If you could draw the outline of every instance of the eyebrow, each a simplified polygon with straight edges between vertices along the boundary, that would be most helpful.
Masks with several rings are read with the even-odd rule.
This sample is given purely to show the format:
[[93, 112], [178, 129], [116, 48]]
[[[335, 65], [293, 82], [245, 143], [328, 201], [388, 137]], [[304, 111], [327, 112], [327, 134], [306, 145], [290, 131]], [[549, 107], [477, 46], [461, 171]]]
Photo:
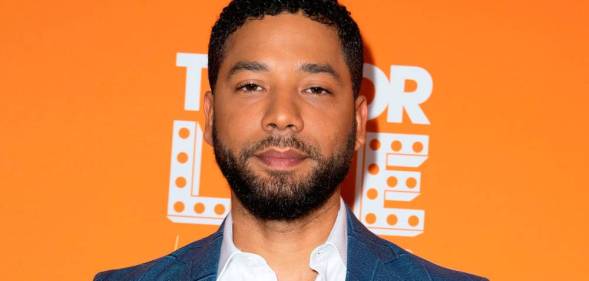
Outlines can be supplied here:
[[[269, 67], [265, 64], [259, 62], [253, 61], [238, 61], [229, 71], [228, 78], [237, 73], [243, 71], [264, 72], [269, 71]], [[321, 73], [325, 73], [330, 75], [336, 79], [340, 81], [340, 76], [334, 69], [330, 64], [305, 63], [300, 66], [300, 71], [315, 74]]]
[[242, 71], [250, 71], [257, 72], [268, 71], [268, 68], [266, 64], [261, 63], [253, 61], [240, 61], [235, 64], [229, 71], [228, 78], [229, 78], [236, 73]]
[[340, 76], [339, 75], [330, 64], [325, 64], [306, 63], [304, 63], [306, 64], [301, 65], [300, 70], [306, 72], [315, 74], [320, 73], [325, 73], [330, 75], [335, 78], [335, 79], [340, 80]]

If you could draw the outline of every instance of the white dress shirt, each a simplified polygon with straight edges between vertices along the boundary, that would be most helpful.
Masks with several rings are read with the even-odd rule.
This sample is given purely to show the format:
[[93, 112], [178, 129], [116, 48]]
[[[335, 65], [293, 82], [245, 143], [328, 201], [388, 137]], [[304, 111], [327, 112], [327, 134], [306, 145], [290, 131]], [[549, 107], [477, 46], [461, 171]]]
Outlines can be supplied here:
[[[231, 213], [229, 213], [224, 224], [224, 231], [218, 268], [217, 281], [247, 281], [251, 280], [262, 281], [278, 281], [275, 273], [269, 266], [264, 258], [256, 254], [240, 251], [233, 242], [232, 223]], [[346, 276], [347, 252], [347, 226], [345, 206], [343, 200], [340, 199], [340, 207], [335, 222], [325, 243], [315, 248], [311, 253], [309, 267], [318, 273], [315, 281], [344, 281]]]

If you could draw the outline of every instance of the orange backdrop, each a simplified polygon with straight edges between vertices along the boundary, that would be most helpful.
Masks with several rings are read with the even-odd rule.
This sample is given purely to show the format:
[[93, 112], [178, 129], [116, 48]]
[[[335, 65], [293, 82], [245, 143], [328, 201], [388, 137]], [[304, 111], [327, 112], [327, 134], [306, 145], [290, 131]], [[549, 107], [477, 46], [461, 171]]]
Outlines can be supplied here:
[[[217, 226], [174, 223], [167, 218], [173, 120], [202, 120], [201, 112], [184, 111], [185, 68], [176, 66], [177, 52], [206, 54], [209, 30], [226, 1], [0, 1], [0, 174], [2, 226], [0, 280], [89, 280], [99, 270], [131, 265], [153, 259], [214, 231]], [[589, 21], [586, 15], [589, 5], [581, 1], [490, 1], [409, 1], [343, 0], [359, 23], [370, 54], [366, 59], [389, 76], [390, 65], [420, 66], [431, 74], [434, 87], [430, 98], [420, 106], [431, 123], [427, 125], [412, 124], [406, 116], [403, 123], [388, 123], [384, 114], [371, 122], [370, 130], [429, 135], [428, 159], [421, 168], [421, 195], [410, 202], [396, 202], [395, 207], [425, 210], [424, 232], [414, 237], [383, 236], [437, 263], [486, 276], [496, 280], [583, 280], [589, 273], [587, 265], [588, 161], [588, 79]], [[227, 196], [228, 191], [217, 170], [209, 148], [204, 146], [202, 192], [212, 196]], [[365, 80], [363, 92], [370, 97], [373, 87]], [[353, 191], [346, 187], [348, 202]], [[204, 78], [202, 90], [208, 87]]]

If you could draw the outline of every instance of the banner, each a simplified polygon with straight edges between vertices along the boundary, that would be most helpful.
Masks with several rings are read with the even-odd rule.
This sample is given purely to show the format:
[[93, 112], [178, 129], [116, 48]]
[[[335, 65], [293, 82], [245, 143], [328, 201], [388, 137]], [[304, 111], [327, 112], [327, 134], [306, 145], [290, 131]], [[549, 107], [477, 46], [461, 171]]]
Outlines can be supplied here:
[[[463, 1], [343, 1], [360, 27], [366, 50], [361, 92], [369, 101], [368, 133], [365, 146], [354, 156], [352, 168], [342, 188], [345, 202], [372, 232], [438, 264], [499, 280], [583, 280], [589, 271], [584, 264], [587, 259], [589, 181], [586, 176], [589, 156], [587, 127], [589, 24], [586, 3], [573, 1], [554, 3], [532, 1], [479, 3]], [[215, 164], [212, 148], [203, 142], [203, 94], [209, 87], [207, 79], [207, 46], [211, 27], [228, 1], [109, 1], [95, 2], [63, 1], [41, 2], [0, 2], [0, 132], [0, 185], [4, 195], [0, 205], [2, 220], [2, 280], [90, 280], [98, 271], [129, 266], [155, 259], [215, 231], [230, 209], [228, 185]]]

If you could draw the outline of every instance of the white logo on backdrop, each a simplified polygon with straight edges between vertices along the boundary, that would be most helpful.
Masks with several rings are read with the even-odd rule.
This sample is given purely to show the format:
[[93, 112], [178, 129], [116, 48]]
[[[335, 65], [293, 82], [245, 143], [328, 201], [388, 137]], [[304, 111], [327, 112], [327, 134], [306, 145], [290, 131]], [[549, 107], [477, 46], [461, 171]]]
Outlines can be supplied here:
[[[367, 145], [358, 152], [355, 189], [354, 213], [372, 231], [380, 235], [403, 236], [415, 236], [423, 232], [425, 213], [422, 209], [407, 209], [387, 207], [386, 201], [411, 201], [421, 194], [421, 173], [418, 169], [428, 156], [430, 138], [426, 135], [398, 134], [390, 132], [368, 132], [367, 137]], [[203, 135], [201, 125], [194, 121], [175, 120], [173, 127], [171, 170], [169, 185], [168, 218], [174, 222], [180, 223], [220, 225], [230, 207], [230, 199], [200, 196], [200, 188]], [[410, 123], [428, 125], [430, 122], [420, 106], [430, 97], [433, 84], [431, 76], [425, 69], [414, 66], [391, 65], [389, 79], [385, 73], [374, 65], [364, 64], [363, 76], [374, 84], [375, 96], [369, 106], [369, 119], [374, 119], [386, 112], [388, 123], [403, 123], [403, 111], [409, 118]], [[176, 66], [186, 68], [184, 111], [200, 111], [201, 72], [207, 65], [207, 54], [177, 53]], [[410, 92], [405, 91], [406, 80], [413, 80], [417, 86], [415, 90]]]

